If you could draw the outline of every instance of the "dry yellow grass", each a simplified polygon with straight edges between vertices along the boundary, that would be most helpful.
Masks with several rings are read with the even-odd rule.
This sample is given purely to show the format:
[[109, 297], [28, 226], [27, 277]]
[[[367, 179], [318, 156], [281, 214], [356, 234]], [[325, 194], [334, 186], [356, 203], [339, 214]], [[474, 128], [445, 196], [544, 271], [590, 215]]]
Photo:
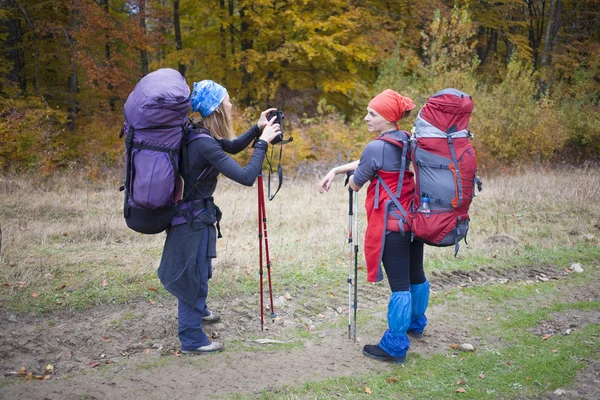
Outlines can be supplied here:
[[[88, 295], [82, 306], [116, 296], [119, 301], [148, 294], [148, 288], [160, 286], [155, 276], [165, 235], [140, 235], [128, 229], [122, 217], [122, 193], [116, 189], [121, 185], [118, 177], [91, 184], [81, 176], [71, 175], [46, 180], [30, 177], [3, 177], [0, 183], [0, 227], [2, 234], [0, 255], [0, 302], [11, 308], [14, 301], [26, 302], [35, 291], [50, 304], [72, 304], [78, 292]], [[548, 262], [538, 250], [548, 250], [560, 252], [577, 244], [586, 247], [588, 256], [598, 253], [600, 230], [600, 169], [570, 169], [533, 171], [484, 179], [484, 191], [473, 201], [469, 247], [463, 245], [458, 258], [454, 259], [452, 249], [427, 247], [426, 252], [426, 269], [469, 268], [486, 264], [518, 262], [517, 257], [529, 252], [528, 257]], [[318, 176], [302, 180], [287, 180], [274, 201], [266, 203], [269, 244], [277, 288], [283, 290], [290, 285], [303, 285], [307, 279], [319, 280], [328, 285], [337, 275], [343, 282], [348, 262], [348, 195], [339, 176], [328, 194], [317, 193]], [[257, 189], [244, 187], [222, 179], [214, 198], [225, 214], [221, 224], [224, 237], [218, 241], [218, 257], [214, 262], [216, 294], [227, 295], [241, 291], [258, 277]], [[365, 225], [364, 190], [360, 195], [360, 241]]]

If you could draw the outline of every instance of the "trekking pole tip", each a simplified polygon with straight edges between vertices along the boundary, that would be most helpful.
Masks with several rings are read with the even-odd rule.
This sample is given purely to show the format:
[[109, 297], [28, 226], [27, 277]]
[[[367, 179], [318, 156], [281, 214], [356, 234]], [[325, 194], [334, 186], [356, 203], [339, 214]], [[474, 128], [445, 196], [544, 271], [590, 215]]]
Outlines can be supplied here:
[[275, 319], [277, 316], [278, 315], [274, 312], [272, 312], [271, 311], [270, 316], [271, 319]]

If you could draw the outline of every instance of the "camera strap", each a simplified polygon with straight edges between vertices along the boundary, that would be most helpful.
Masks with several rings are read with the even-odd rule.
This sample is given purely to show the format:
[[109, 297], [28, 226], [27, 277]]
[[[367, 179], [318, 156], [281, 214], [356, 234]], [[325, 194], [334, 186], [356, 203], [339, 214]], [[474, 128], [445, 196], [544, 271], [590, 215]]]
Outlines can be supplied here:
[[[270, 159], [267, 157], [267, 162], [269, 166], [269, 172], [267, 185], [268, 191], [268, 197], [269, 201], [272, 201], [280, 189], [282, 185], [283, 179], [283, 170], [281, 164], [283, 145], [289, 143], [294, 139], [291, 136], [289, 139], [281, 140], [279, 143], [280, 150], [279, 151], [279, 156], [277, 169], [278, 179], [278, 186], [274, 194], [271, 196], [271, 176], [273, 172], [273, 167]], [[272, 159], [275, 146], [271, 146], [271, 158]]]

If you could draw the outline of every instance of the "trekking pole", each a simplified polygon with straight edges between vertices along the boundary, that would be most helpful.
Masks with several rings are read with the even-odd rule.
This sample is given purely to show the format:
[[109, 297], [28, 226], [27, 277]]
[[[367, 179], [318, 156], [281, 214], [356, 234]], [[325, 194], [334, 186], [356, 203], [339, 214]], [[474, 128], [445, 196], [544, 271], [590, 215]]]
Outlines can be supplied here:
[[263, 185], [262, 174], [259, 174], [257, 186], [258, 188], [258, 213], [259, 235], [259, 258], [260, 266], [259, 270], [260, 280], [260, 292], [261, 300], [260, 298], [261, 316], [261, 332], [264, 328], [264, 324], [263, 277], [263, 259], [262, 255], [263, 241], [264, 239], [266, 266], [267, 270], [270, 302], [270, 316], [273, 320], [276, 316], [276, 313], [274, 312], [271, 275], [271, 263], [269, 254], [266, 212]]
[[264, 316], [263, 293], [263, 262], [262, 251], [263, 247], [262, 242], [262, 217], [261, 198], [264, 198], [264, 193], [262, 193], [262, 173], [258, 177], [258, 185], [257, 183], [258, 191], [258, 229], [259, 251], [259, 277], [260, 299], [260, 315], [261, 331], [263, 331], [264, 325]]
[[352, 297], [352, 274], [351, 270], [352, 262], [353, 240], [352, 224], [353, 222], [353, 191], [349, 186], [348, 190], [349, 194], [349, 228], [348, 226], [349, 233], [348, 237], [349, 249], [349, 253], [348, 276], [347, 280], [348, 286], [348, 339], [351, 339], [351, 319]]
[[357, 286], [358, 278], [357, 280], [358, 270], [358, 191], [354, 195], [354, 235], [353, 239], [354, 243], [354, 342], [356, 342], [357, 330]]
[[261, 205], [262, 209], [263, 231], [263, 236], [265, 248], [266, 264], [268, 280], [269, 291], [270, 301], [270, 318], [273, 319], [276, 317], [276, 313], [274, 312], [273, 297], [272, 291], [271, 268], [271, 262], [269, 252], [268, 237], [267, 224], [267, 220], [265, 202], [264, 195], [262, 189], [262, 178], [260, 183], [261, 189]]

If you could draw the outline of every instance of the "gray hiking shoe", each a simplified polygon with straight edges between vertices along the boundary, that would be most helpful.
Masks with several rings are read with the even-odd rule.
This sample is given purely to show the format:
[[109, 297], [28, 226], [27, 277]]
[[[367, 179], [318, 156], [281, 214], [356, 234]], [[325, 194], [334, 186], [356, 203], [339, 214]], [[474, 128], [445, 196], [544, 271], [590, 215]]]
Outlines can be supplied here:
[[408, 332], [407, 330], [407, 335], [414, 339], [422, 339], [424, 336], [423, 332], [419, 332], [411, 330], [409, 330]]
[[216, 341], [212, 341], [210, 344], [203, 346], [193, 350], [181, 350], [181, 353], [186, 354], [205, 354], [209, 353], [218, 352], [222, 350], [223, 346], [220, 342]]
[[203, 317], [202, 320], [203, 322], [210, 323], [215, 323], [219, 321], [220, 321], [220, 316], [219, 314], [215, 312], [209, 311], [209, 315]]

